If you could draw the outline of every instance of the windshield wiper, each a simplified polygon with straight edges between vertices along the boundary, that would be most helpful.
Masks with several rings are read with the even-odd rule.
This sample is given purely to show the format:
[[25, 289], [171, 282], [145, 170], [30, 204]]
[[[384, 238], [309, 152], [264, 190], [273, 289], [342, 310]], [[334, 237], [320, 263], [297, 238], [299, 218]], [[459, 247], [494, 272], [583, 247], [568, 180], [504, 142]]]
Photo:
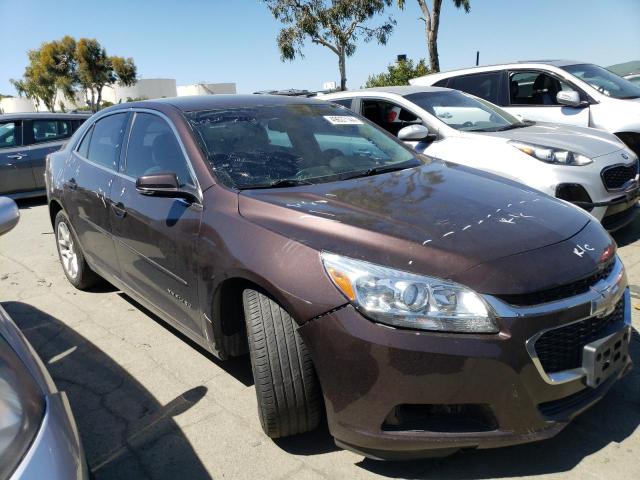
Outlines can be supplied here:
[[391, 165], [384, 165], [370, 168], [366, 170], [356, 172], [352, 175], [347, 176], [345, 179], [351, 179], [355, 178], [371, 176], [379, 174], [402, 170], [413, 167], [419, 165], [419, 163], [414, 165], [412, 161], [411, 165], [406, 162], [402, 162], [401, 164]]
[[274, 181], [270, 183], [250, 185], [241, 187], [239, 187], [240, 190], [251, 189], [258, 189], [279, 188], [299, 186], [306, 185], [314, 185], [314, 183], [301, 179], [294, 179], [288, 178], [286, 179], [281, 179]]

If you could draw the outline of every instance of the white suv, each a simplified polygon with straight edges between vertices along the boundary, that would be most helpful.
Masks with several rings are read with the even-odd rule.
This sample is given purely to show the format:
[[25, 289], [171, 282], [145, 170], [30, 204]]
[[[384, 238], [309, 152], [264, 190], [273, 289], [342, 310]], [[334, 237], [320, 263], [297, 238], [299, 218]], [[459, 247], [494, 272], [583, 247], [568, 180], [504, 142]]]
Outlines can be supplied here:
[[472, 68], [432, 74], [411, 80], [411, 85], [446, 87], [464, 91], [489, 101], [522, 118], [536, 121], [555, 122], [602, 129], [615, 134], [629, 146], [636, 154], [640, 156], [640, 87], [596, 65], [572, 61], [551, 60], [547, 61], [531, 61]]

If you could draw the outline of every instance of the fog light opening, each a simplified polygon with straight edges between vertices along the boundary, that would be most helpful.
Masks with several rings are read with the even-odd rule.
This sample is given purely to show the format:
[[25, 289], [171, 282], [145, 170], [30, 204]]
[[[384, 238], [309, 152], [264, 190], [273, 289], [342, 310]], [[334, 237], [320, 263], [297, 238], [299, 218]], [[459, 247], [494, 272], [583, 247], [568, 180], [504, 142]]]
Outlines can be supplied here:
[[443, 433], [448, 432], [460, 433], [465, 432], [483, 432], [497, 430], [497, 423], [489, 406], [482, 404], [435, 404], [413, 405], [405, 404], [396, 406], [389, 412], [382, 426], [382, 431], [414, 431], [437, 432]]

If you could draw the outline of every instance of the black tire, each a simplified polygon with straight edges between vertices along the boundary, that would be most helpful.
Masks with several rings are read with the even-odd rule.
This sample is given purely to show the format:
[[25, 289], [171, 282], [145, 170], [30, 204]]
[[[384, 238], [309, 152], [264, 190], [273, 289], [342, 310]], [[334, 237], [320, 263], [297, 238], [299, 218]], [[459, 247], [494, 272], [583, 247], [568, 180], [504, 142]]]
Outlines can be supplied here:
[[[74, 231], [68, 218], [64, 211], [60, 211], [56, 214], [54, 233], [58, 253], [62, 268], [69, 282], [75, 287], [81, 290], [85, 290], [90, 288], [103, 281], [90, 267], [86, 261], [81, 248]], [[77, 272], [74, 276], [65, 265], [59, 234], [60, 229], [66, 227], [67, 228], [72, 244], [71, 244], [77, 259]]]
[[259, 416], [263, 430], [270, 438], [278, 438], [302, 433], [313, 430], [318, 426], [322, 415], [322, 404], [319, 384], [310, 355], [296, 329], [296, 324], [289, 314], [277, 303], [262, 293], [248, 289], [243, 291], [243, 300], [249, 348], [258, 404]]

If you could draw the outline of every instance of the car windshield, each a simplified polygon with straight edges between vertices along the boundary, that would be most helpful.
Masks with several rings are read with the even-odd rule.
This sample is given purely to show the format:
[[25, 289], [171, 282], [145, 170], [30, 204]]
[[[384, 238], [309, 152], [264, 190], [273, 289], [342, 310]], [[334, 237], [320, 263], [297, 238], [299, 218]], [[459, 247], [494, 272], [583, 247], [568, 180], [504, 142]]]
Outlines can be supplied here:
[[274, 106], [260, 106], [192, 112], [188, 114], [188, 118], [197, 133], [211, 167], [221, 181], [232, 188], [243, 189], [285, 187], [338, 180], [381, 173], [420, 165], [423, 161], [417, 159], [414, 153], [384, 132], [346, 109], [332, 104], [299, 103]]
[[457, 91], [441, 91], [412, 93], [404, 97], [417, 105], [450, 127], [462, 131], [478, 132], [499, 131], [522, 127], [527, 125], [505, 111], [488, 102], [476, 98]]
[[563, 67], [563, 69], [587, 83], [601, 93], [610, 97], [620, 99], [627, 99], [640, 98], [640, 87], [599, 66], [591, 64], [577, 64]]

